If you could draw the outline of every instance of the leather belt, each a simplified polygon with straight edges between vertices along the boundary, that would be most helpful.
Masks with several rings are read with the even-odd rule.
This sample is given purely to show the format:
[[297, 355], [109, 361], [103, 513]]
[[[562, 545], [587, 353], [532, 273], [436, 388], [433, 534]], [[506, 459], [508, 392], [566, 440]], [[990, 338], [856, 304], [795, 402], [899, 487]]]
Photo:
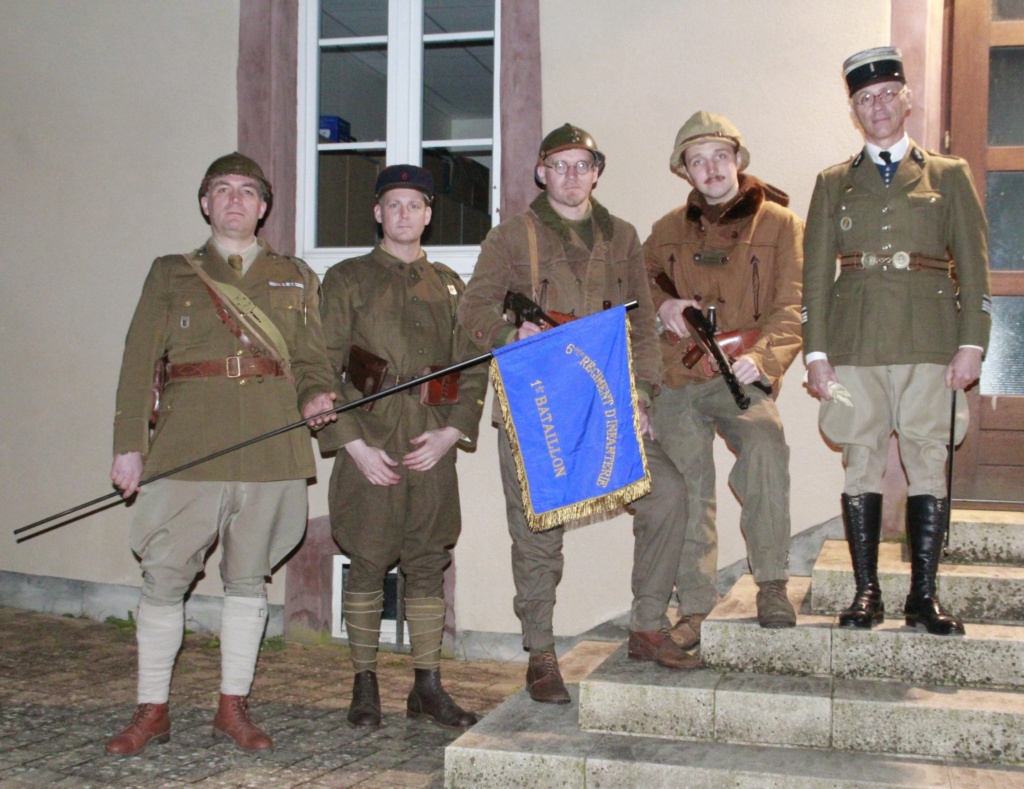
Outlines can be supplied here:
[[846, 254], [840, 256], [840, 268], [846, 270], [859, 270], [880, 267], [884, 270], [890, 265], [895, 269], [912, 271], [931, 270], [948, 273], [950, 263], [948, 259], [932, 257], [917, 253], [910, 253], [899, 251], [887, 256], [879, 255], [870, 252]]
[[280, 376], [284, 374], [278, 362], [265, 357], [237, 356], [230, 356], [225, 358], [173, 364], [167, 364], [168, 383], [189, 378], [208, 377], [217, 377], [238, 378], [258, 376]]

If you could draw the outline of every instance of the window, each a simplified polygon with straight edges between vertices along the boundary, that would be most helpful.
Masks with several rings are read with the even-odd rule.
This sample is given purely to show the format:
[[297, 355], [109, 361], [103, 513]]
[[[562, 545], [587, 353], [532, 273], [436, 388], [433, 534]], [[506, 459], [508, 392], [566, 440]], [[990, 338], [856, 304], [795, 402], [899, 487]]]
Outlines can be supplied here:
[[300, 6], [299, 79], [299, 172], [296, 250], [321, 273], [338, 260], [365, 252], [376, 242], [377, 230], [371, 211], [375, 178], [385, 164], [410, 163], [426, 166], [434, 176], [436, 192], [432, 220], [424, 239], [430, 258], [444, 262], [466, 276], [472, 272], [482, 239], [497, 219], [500, 149], [498, 126], [499, 0], [304, 0]]

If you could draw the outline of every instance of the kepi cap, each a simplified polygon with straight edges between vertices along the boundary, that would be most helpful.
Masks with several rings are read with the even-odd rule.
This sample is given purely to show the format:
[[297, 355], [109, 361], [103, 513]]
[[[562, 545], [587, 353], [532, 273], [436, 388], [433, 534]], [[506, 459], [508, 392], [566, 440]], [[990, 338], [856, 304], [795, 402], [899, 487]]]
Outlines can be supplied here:
[[379, 199], [381, 195], [394, 188], [408, 188], [418, 190], [426, 196], [428, 202], [433, 201], [434, 191], [434, 179], [430, 172], [424, 168], [408, 164], [386, 166], [378, 175], [375, 186], [375, 198]]
[[859, 90], [879, 82], [894, 81], [906, 84], [901, 51], [894, 47], [876, 47], [857, 53], [846, 59], [843, 64], [844, 77], [851, 97]]

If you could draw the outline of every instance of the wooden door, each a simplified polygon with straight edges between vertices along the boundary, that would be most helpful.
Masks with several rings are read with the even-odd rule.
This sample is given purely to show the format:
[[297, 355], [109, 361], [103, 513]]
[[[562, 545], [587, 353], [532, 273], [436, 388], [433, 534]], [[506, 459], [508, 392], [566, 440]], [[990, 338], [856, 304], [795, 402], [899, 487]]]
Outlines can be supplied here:
[[968, 436], [955, 455], [953, 498], [959, 505], [978, 508], [1019, 509], [1024, 505], [1024, 0], [952, 0], [952, 55], [949, 66], [950, 86], [950, 130], [946, 140], [949, 151], [968, 160], [989, 221], [992, 304], [992, 334], [980, 381], [968, 394], [972, 421]]

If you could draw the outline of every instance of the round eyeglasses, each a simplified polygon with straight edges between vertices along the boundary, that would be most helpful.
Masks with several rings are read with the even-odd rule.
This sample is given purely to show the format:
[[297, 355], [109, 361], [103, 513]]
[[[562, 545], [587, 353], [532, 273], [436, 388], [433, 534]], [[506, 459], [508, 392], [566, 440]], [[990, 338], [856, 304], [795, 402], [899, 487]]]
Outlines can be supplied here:
[[895, 89], [889, 88], [877, 93], [873, 93], [866, 91], [860, 94], [854, 98], [853, 102], [863, 108], [871, 107], [877, 101], [883, 105], [888, 105], [898, 96], [902, 94], [906, 88], [904, 87], [899, 89]]
[[551, 164], [545, 163], [545, 168], [554, 170], [558, 175], [565, 175], [571, 168], [575, 171], [577, 175], [582, 176], [588, 173], [592, 169], [597, 168], [597, 163], [594, 159], [588, 160], [584, 159], [571, 164], [563, 160], [558, 160]]

